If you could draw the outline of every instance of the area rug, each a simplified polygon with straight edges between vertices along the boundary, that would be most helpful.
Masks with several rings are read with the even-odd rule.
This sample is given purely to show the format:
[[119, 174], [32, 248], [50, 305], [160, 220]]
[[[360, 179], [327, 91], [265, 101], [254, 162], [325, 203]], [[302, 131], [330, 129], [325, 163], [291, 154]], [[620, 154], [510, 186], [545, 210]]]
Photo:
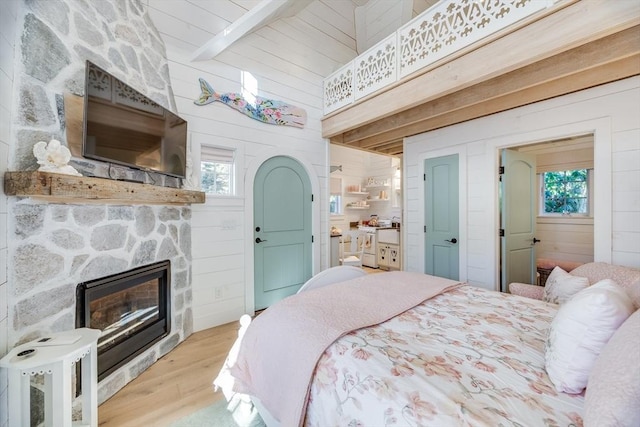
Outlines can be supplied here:
[[209, 406], [172, 423], [169, 427], [266, 427], [264, 422], [253, 405], [249, 400], [234, 397], [229, 403], [223, 399]]

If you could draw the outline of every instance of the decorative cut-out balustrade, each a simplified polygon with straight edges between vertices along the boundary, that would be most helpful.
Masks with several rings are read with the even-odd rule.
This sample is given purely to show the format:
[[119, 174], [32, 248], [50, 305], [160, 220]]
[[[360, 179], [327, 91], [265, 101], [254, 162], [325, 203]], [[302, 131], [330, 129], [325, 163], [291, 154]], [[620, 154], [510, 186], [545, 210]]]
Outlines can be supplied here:
[[443, 0], [426, 11], [328, 77], [324, 81], [324, 115], [328, 114], [354, 102], [416, 72], [443, 58], [509, 26], [553, 4], [556, 0]]

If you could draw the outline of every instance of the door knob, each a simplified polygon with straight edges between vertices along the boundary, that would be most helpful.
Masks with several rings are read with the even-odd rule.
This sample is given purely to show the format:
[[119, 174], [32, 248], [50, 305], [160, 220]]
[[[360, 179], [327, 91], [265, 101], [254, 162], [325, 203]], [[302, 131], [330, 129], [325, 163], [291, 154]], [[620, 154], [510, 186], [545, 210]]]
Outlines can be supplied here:
[[258, 243], [266, 242], [268, 240], [262, 240], [262, 239], [258, 237], [258, 238], [255, 239], [255, 242]]
[[534, 237], [532, 241], [534, 245], [538, 242], [542, 241]]
[[455, 238], [450, 239], [452, 240], [444, 240], [450, 243], [455, 244], [457, 243], [457, 239]]

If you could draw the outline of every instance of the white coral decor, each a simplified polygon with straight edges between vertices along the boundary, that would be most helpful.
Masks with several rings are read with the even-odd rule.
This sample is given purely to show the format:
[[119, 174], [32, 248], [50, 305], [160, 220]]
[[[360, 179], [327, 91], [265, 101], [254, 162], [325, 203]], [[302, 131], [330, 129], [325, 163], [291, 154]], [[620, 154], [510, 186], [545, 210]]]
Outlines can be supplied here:
[[82, 176], [77, 170], [68, 164], [71, 158], [71, 154], [69, 150], [66, 146], [61, 145], [60, 141], [53, 139], [48, 144], [43, 141], [36, 143], [33, 148], [33, 153], [37, 160], [37, 162], [40, 166], [38, 170], [45, 172], [51, 172], [78, 176]]

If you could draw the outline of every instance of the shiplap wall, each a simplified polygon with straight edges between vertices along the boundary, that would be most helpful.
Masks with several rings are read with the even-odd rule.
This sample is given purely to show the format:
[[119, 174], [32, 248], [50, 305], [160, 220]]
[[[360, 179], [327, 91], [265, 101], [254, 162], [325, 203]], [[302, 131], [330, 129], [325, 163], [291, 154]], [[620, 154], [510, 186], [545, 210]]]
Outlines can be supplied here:
[[357, 49], [359, 53], [362, 53], [394, 32], [412, 18], [412, 14], [413, 0], [403, 0], [399, 2], [390, 2], [387, 0], [369, 0], [366, 4], [355, 9], [356, 28], [357, 40]]
[[394, 32], [402, 26], [437, 2], [436, 0], [402, 0], [398, 1], [380, 0], [369, 0], [365, 5], [355, 8], [357, 52], [362, 53]]
[[580, 218], [565, 220], [562, 218], [538, 217], [536, 221], [536, 236], [540, 241], [536, 246], [536, 257], [539, 258], [567, 261], [572, 261], [585, 263], [594, 261], [594, 228], [593, 219], [589, 218]]
[[406, 139], [404, 148], [406, 179], [405, 225], [404, 232], [406, 269], [413, 271], [424, 271], [424, 188], [422, 179], [424, 159], [456, 153], [460, 154], [460, 236], [461, 280], [490, 289], [497, 289], [499, 256], [498, 219], [498, 191], [497, 170], [499, 149], [594, 132], [594, 165], [597, 172], [594, 185], [594, 260], [640, 268], [640, 104], [640, 76], [582, 91], [419, 135]]
[[[0, 15], [0, 178], [7, 172], [9, 147], [12, 143], [11, 138], [12, 97], [13, 85], [14, 55], [17, 16], [19, 5], [18, 0], [7, 0], [2, 3], [2, 11]], [[8, 257], [7, 240], [7, 196], [0, 192], [0, 358], [7, 353], [7, 334], [8, 330], [7, 313], [8, 304], [7, 285], [7, 271]], [[0, 373], [0, 426], [6, 426], [8, 422], [7, 415], [7, 377], [6, 370], [2, 369]]]
[[[179, 114], [187, 120], [193, 150], [197, 151], [200, 144], [208, 144], [236, 149], [239, 169], [236, 197], [208, 198], [206, 205], [193, 205], [192, 232], [193, 269], [192, 273], [194, 330], [200, 330], [238, 319], [242, 314], [253, 310], [253, 265], [252, 232], [253, 206], [252, 181], [258, 165], [272, 155], [291, 155], [305, 166], [318, 191], [314, 204], [314, 272], [328, 267], [328, 181], [329, 157], [328, 142], [321, 137], [322, 95], [323, 78], [356, 55], [353, 27], [349, 35], [344, 33], [354, 24], [339, 19], [323, 6], [343, 7], [352, 2], [322, 1], [292, 17], [278, 20], [244, 37], [212, 60], [191, 63], [190, 58], [194, 51], [246, 11], [242, 6], [253, 6], [245, 2], [221, 0], [214, 2], [199, 1], [146, 0], [150, 15], [165, 41], [173, 89]], [[217, 92], [241, 92], [242, 72], [249, 72], [258, 81], [258, 96], [276, 99], [304, 108], [308, 114], [305, 129], [264, 124], [251, 119], [220, 103], [197, 107], [193, 102], [200, 94], [198, 78], [203, 77]], [[316, 14], [327, 13], [322, 20]]]

